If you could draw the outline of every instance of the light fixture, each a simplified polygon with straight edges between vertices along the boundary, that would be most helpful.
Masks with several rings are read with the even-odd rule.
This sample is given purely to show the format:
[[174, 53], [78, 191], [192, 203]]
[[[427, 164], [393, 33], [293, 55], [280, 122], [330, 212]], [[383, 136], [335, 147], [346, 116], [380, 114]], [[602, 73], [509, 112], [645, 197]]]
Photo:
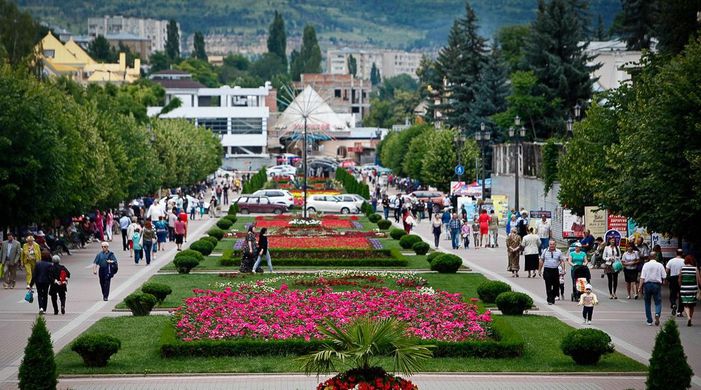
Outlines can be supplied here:
[[484, 122], [481, 122], [480, 127], [481, 131], [485, 131], [486, 126]]
[[510, 127], [508, 130], [508, 133], [510, 138], [513, 137], [515, 132], [514, 127]]
[[575, 118], [579, 119], [581, 114], [581, 107], [578, 103], [574, 106], [574, 110]]
[[517, 127], [521, 125], [521, 120], [520, 116], [517, 115], [514, 120], [514, 122]]
[[475, 132], [475, 139], [476, 141], [480, 141], [482, 140], [482, 136], [481, 132]]
[[526, 132], [526, 128], [523, 126], [522, 126], [519, 131], [520, 133], [520, 137], [523, 138], [525, 137]]
[[566, 124], [568, 133], [572, 133], [573, 129], [573, 121], [571, 117], [567, 120]]

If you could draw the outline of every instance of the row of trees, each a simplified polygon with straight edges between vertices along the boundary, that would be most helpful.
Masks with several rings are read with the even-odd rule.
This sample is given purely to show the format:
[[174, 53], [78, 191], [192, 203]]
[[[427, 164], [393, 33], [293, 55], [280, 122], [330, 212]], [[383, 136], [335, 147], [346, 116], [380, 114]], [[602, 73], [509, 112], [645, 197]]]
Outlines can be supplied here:
[[0, 155], [0, 202], [5, 206], [0, 211], [0, 226], [14, 226], [35, 222], [50, 221], [54, 218], [79, 214], [93, 207], [115, 207], [119, 202], [156, 191], [160, 187], [188, 185], [202, 180], [220, 165], [221, 151], [219, 139], [210, 132], [198, 129], [188, 121], [148, 119], [145, 114], [145, 102], [157, 102], [162, 91], [145, 83], [118, 88], [112, 85], [83, 87], [65, 79], [41, 82], [21, 67], [14, 69], [5, 64], [0, 70]]

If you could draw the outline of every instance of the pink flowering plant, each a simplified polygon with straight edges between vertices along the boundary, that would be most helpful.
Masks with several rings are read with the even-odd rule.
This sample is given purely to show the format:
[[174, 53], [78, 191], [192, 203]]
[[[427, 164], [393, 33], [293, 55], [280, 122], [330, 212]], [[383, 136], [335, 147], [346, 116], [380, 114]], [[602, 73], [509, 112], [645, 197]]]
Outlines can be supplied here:
[[460, 294], [452, 294], [442, 291], [429, 294], [414, 290], [399, 291], [381, 288], [336, 292], [329, 288], [298, 290], [290, 289], [284, 284], [278, 289], [260, 289], [244, 284], [237, 289], [227, 288], [222, 291], [195, 290], [196, 296], [186, 299], [184, 305], [174, 311], [177, 335], [182, 341], [247, 338], [260, 339], [323, 339], [317, 327], [326, 319], [341, 326], [361, 317], [373, 319], [394, 318], [406, 324], [407, 335], [422, 339], [455, 342], [471, 340], [483, 340], [489, 337], [490, 312], [479, 314], [475, 305], [463, 301]]

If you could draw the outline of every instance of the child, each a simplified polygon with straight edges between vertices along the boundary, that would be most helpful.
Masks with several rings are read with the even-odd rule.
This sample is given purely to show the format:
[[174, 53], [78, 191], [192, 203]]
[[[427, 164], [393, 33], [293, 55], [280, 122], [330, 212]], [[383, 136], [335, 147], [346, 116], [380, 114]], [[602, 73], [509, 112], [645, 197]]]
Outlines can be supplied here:
[[558, 267], [559, 279], [559, 287], [560, 295], [559, 297], [555, 297], [556, 300], [564, 300], [565, 280], [566, 272], [563, 265], [559, 265]]
[[588, 283], [585, 287], [585, 292], [580, 296], [579, 305], [583, 306], [583, 316], [584, 320], [583, 324], [591, 324], [591, 321], [593, 313], [593, 309], [594, 305], [598, 304], [598, 300], [596, 296], [592, 291], [592, 286]]
[[480, 245], [479, 239], [480, 237], [480, 233], [479, 235], [480, 227], [476, 217], [475, 218], [471, 227], [473, 238], [473, 244], [476, 250], [479, 249]]

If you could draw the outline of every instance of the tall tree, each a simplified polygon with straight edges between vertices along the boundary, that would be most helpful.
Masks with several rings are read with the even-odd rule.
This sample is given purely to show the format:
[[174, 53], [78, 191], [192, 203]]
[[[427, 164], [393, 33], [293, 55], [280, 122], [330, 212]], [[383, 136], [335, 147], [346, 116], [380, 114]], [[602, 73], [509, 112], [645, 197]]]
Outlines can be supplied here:
[[660, 6], [654, 29], [658, 42], [657, 49], [662, 53], [672, 55], [680, 53], [689, 42], [690, 38], [696, 36], [701, 24], [699, 21], [699, 13], [701, 13], [701, 0], [664, 0]]
[[88, 46], [88, 52], [93, 59], [98, 62], [110, 63], [114, 63], [117, 59], [117, 55], [115, 51], [105, 37], [99, 34]]
[[357, 61], [355, 57], [354, 58], [352, 54], [350, 54], [347, 60], [347, 65], [350, 76], [351, 75], [356, 78], [357, 70]]
[[598, 15], [596, 28], [594, 32], [594, 39], [598, 40], [599, 41], [605, 41], [609, 39], [609, 37], [602, 15]]
[[504, 65], [499, 48], [495, 47], [487, 58], [479, 76], [475, 98], [472, 108], [474, 111], [472, 122], [468, 124], [468, 128], [476, 129], [479, 128], [481, 123], [486, 123], [491, 130], [494, 124], [491, 118], [494, 115], [507, 109], [507, 98], [509, 91], [506, 66]]
[[536, 91], [543, 94], [548, 101], [553, 102], [552, 109], [548, 111], [539, 119], [536, 127], [540, 137], [546, 138], [566, 131], [565, 126], [566, 119], [574, 106], [590, 99], [592, 95], [592, 86], [597, 81], [589, 76], [602, 65], [588, 65], [594, 58], [585, 52], [588, 45], [586, 30], [586, 20], [583, 16], [585, 5], [577, 1], [569, 0], [539, 0], [536, 18], [532, 24], [532, 30], [527, 41], [525, 61], [528, 67], [533, 71], [539, 82]]
[[626, 43], [628, 50], [635, 50], [650, 49], [651, 41], [654, 34], [653, 30], [658, 11], [658, 6], [659, 0], [621, 0], [622, 5], [615, 31]]
[[314, 27], [308, 23], [304, 28], [301, 48], [298, 54], [293, 53], [294, 57], [294, 62], [291, 68], [292, 77], [294, 81], [299, 81], [301, 73], [321, 73], [321, 53]]
[[465, 17], [455, 20], [449, 34], [447, 46], [441, 49], [437, 61], [437, 68], [442, 79], [447, 80], [441, 91], [443, 101], [438, 108], [441, 110], [448, 126], [463, 129], [468, 132], [477, 130], [468, 128], [475, 120], [474, 104], [479, 76], [485, 60], [486, 40], [478, 34], [477, 15], [467, 2], [465, 6], [466, 12]]
[[536, 91], [538, 81], [532, 71], [517, 71], [511, 74], [511, 93], [507, 98], [508, 108], [506, 111], [496, 114], [492, 118], [499, 128], [505, 129], [513, 125], [515, 116], [521, 117], [523, 126], [530, 130], [531, 138], [537, 140], [536, 127], [536, 122], [543, 114], [548, 111], [553, 103], [548, 101], [543, 94]]
[[508, 65], [511, 72], [518, 70], [523, 64], [523, 59], [525, 55], [525, 47], [526, 41], [530, 32], [530, 25], [509, 25], [501, 28], [497, 31], [496, 40], [501, 50], [504, 60]]
[[276, 10], [274, 13], [274, 18], [269, 27], [269, 33], [267, 43], [268, 52], [277, 55], [286, 69], [288, 64], [286, 50], [286, 36], [284, 20], [281, 14]]
[[378, 85], [381, 81], [381, 77], [380, 72], [375, 63], [374, 61], [371, 68], [370, 77], [371, 85], [374, 86]]
[[34, 62], [35, 53], [34, 48], [37, 41], [37, 33], [40, 27], [32, 18], [29, 12], [19, 10], [15, 2], [6, 0], [0, 0], [0, 54], [0, 59], [6, 58], [9, 63], [14, 66], [21, 64], [30, 65]]
[[194, 37], [194, 51], [193, 53], [195, 58], [205, 61], [208, 61], [208, 57], [206, 53], [206, 48], [203, 34], [200, 32], [195, 32]]
[[163, 70], [169, 69], [170, 63], [168, 56], [164, 52], [160, 51], [157, 51], [152, 53], [149, 59], [149, 64], [151, 65], [150, 72], [153, 73]]
[[165, 45], [165, 50], [166, 54], [170, 61], [175, 62], [180, 58], [180, 39], [178, 27], [176, 20], [171, 19], [167, 26], [167, 37]]

